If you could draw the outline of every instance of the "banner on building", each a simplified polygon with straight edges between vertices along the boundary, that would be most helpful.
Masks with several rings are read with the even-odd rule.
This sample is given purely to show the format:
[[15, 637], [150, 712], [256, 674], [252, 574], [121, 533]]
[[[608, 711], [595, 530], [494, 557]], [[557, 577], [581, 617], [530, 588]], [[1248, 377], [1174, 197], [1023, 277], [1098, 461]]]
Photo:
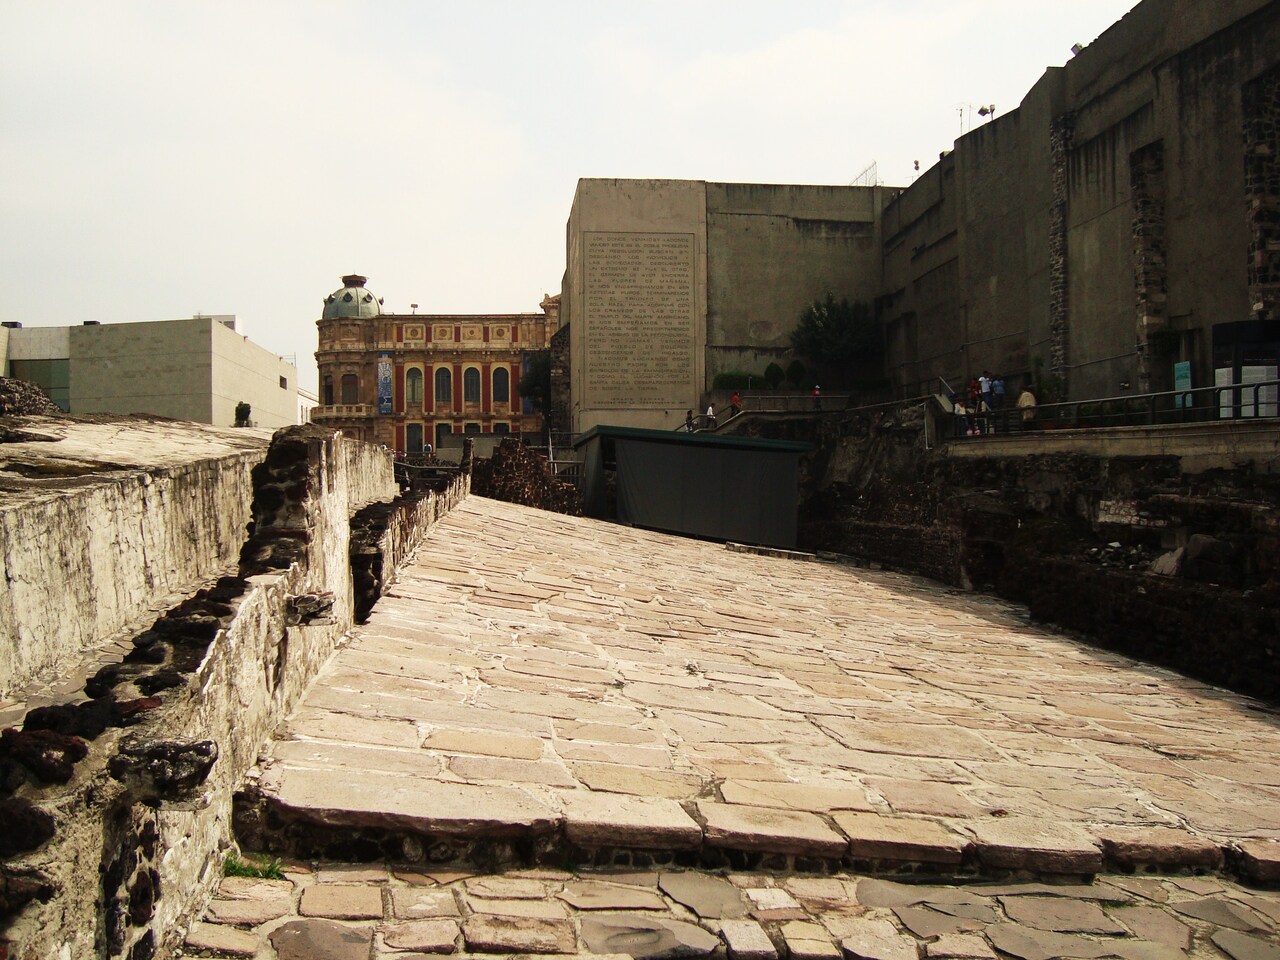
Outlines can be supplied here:
[[378, 410], [380, 414], [392, 414], [392, 365], [391, 356], [383, 354], [379, 358], [377, 371]]

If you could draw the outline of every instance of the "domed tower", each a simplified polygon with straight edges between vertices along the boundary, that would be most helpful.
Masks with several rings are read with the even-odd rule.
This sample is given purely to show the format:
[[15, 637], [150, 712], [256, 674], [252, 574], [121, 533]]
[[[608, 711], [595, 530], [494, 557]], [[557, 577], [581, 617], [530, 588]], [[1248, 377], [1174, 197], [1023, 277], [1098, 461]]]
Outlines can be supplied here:
[[313, 413], [313, 421], [341, 428], [349, 436], [371, 439], [366, 433], [377, 402], [376, 370], [370, 362], [366, 351], [378, 338], [377, 323], [382, 314], [382, 300], [366, 288], [367, 277], [356, 274], [342, 276], [342, 287], [324, 298], [322, 315], [318, 322], [318, 346], [316, 357], [320, 386], [320, 404]]
[[325, 298], [322, 320], [346, 319], [353, 318], [365, 319], [378, 317], [381, 313], [382, 300], [374, 296], [365, 286], [368, 278], [355, 274], [342, 276], [343, 287]]

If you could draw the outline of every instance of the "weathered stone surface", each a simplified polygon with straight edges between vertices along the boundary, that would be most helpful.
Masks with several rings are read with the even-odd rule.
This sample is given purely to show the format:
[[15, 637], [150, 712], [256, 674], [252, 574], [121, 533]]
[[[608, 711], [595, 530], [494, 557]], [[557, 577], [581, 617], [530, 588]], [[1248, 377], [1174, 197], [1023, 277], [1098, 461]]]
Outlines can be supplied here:
[[536, 760], [542, 757], [544, 749], [544, 741], [538, 738], [488, 732], [479, 732], [467, 730], [438, 729], [431, 732], [422, 743], [423, 749], [452, 753], [475, 754], [513, 759]]
[[790, 957], [796, 960], [838, 960], [842, 956], [841, 949], [831, 939], [826, 929], [819, 924], [807, 921], [792, 921], [782, 924], [780, 930]]
[[1103, 863], [1101, 851], [1090, 836], [1081, 828], [1067, 823], [1020, 817], [1009, 817], [1004, 819], [977, 821], [972, 826], [979, 858], [986, 864], [998, 867], [1060, 873], [1094, 873], [1101, 870]]
[[567, 764], [571, 773], [591, 790], [649, 797], [663, 797], [680, 800], [696, 797], [703, 788], [703, 779], [695, 775], [668, 771], [633, 767], [623, 765], [578, 761]]
[[489, 899], [544, 899], [548, 894], [548, 888], [546, 883], [538, 879], [497, 875], [470, 877], [464, 881], [464, 887], [468, 895]]
[[663, 898], [654, 892], [614, 883], [589, 880], [569, 882], [557, 896], [577, 910], [666, 910], [666, 903]]
[[684, 905], [703, 918], [740, 918], [746, 916], [747, 906], [737, 887], [725, 880], [699, 871], [663, 872], [659, 882], [660, 889], [674, 900]]
[[858, 783], [829, 781], [813, 783], [735, 780], [724, 781], [721, 787], [721, 795], [726, 802], [741, 805], [775, 807], [814, 812], [841, 810], [869, 811], [873, 809], [867, 798], [865, 789]]
[[209, 903], [205, 915], [207, 920], [215, 923], [242, 926], [254, 926], [283, 916], [292, 909], [291, 897], [285, 896], [260, 900], [246, 899], [229, 900], [216, 898]]
[[453, 953], [459, 932], [459, 924], [457, 920], [440, 918], [415, 920], [392, 924], [383, 928], [383, 941], [386, 946], [399, 950], [411, 950], [423, 953]]
[[941, 904], [971, 904], [983, 905], [990, 904], [991, 900], [968, 889], [898, 883], [882, 879], [865, 877], [857, 880], [856, 895], [858, 902], [869, 907], [893, 908], [927, 902], [934, 906]]
[[476, 783], [499, 783], [534, 784], [557, 787], [575, 787], [575, 781], [563, 764], [558, 761], [537, 761], [510, 759], [500, 757], [455, 755], [447, 757], [446, 766], [450, 772], [463, 780]]
[[1257, 882], [1270, 883], [1280, 881], [1280, 842], [1270, 841], [1246, 841], [1239, 844], [1238, 848], [1242, 868], [1249, 877]]
[[571, 841], [588, 846], [616, 846], [661, 849], [683, 849], [697, 847], [702, 841], [702, 830], [673, 799], [635, 797], [579, 790], [560, 794], [566, 834]]
[[978, 935], [954, 933], [942, 935], [935, 941], [925, 945], [927, 960], [981, 960], [996, 960], [996, 955], [985, 939]]
[[187, 947], [192, 950], [215, 952], [222, 955], [253, 957], [257, 951], [259, 942], [258, 937], [250, 933], [215, 924], [199, 922], [193, 924], [185, 940]]
[[1001, 902], [1007, 916], [1016, 923], [1037, 929], [1057, 932], [1123, 935], [1126, 931], [1121, 925], [1106, 915], [1098, 905], [1090, 902], [1052, 897], [1002, 897]]
[[918, 960], [917, 942], [909, 936], [900, 933], [893, 924], [885, 920], [856, 918], [848, 921], [840, 944], [846, 956], [852, 960]]
[[1113, 955], [1112, 947], [1084, 937], [1038, 930], [1011, 923], [1002, 923], [988, 927], [984, 933], [998, 950], [1024, 960], [1093, 960]]
[[463, 933], [468, 949], [475, 952], [557, 954], [574, 952], [576, 947], [573, 925], [567, 920], [516, 918], [486, 915], [473, 915], [463, 921]]
[[468, 894], [466, 898], [467, 905], [473, 913], [501, 916], [512, 918], [551, 919], [562, 919], [568, 916], [568, 911], [564, 903], [556, 899], [485, 899]]
[[395, 888], [390, 891], [393, 917], [404, 920], [443, 917], [455, 917], [459, 915], [459, 909], [452, 890], [444, 889], [408, 887], [410, 888]]
[[298, 910], [300, 916], [350, 920], [361, 919], [377, 919], [383, 916], [382, 890], [378, 886], [334, 883], [330, 884], [318, 884], [307, 888], [303, 891]]
[[450, 834], [471, 833], [481, 830], [493, 837], [549, 832], [559, 823], [559, 816], [527, 794], [515, 789], [403, 778], [367, 770], [360, 778], [335, 778], [330, 771], [303, 769], [275, 768], [264, 779], [281, 804], [311, 821], [338, 826], [372, 825]]
[[699, 800], [698, 810], [706, 822], [706, 842], [711, 846], [825, 857], [839, 857], [847, 850], [847, 840], [833, 831], [818, 817], [811, 813], [758, 807], [748, 807]]
[[772, 942], [760, 924], [753, 920], [742, 920], [729, 919], [721, 921], [721, 933], [725, 941], [731, 960], [776, 960], [778, 953]]
[[963, 839], [938, 823], [927, 820], [882, 816], [877, 814], [836, 812], [832, 815], [836, 825], [849, 837], [849, 854], [858, 859], [912, 861], [946, 864], [957, 864], [961, 862], [966, 843]]
[[917, 781], [877, 778], [868, 781], [868, 785], [882, 796], [895, 813], [912, 813], [943, 817], [974, 817], [982, 814], [982, 809], [972, 802], [953, 785], [934, 781]]
[[595, 914], [582, 919], [581, 930], [584, 944], [591, 953], [626, 953], [640, 960], [666, 960], [672, 958], [705, 956], [720, 945], [719, 939], [699, 927], [687, 922], [647, 914]]
[[1144, 865], [1201, 867], [1216, 868], [1222, 864], [1223, 856], [1219, 845], [1181, 830], [1155, 827], [1150, 828], [1108, 827], [1095, 831], [1108, 861], [1124, 866]]
[[352, 927], [326, 920], [295, 920], [283, 925], [271, 932], [269, 939], [276, 952], [278, 960], [368, 960], [373, 934], [372, 927]]
[[771, 887], [752, 887], [743, 890], [751, 904], [751, 914], [758, 919], [774, 921], [807, 919], [808, 914], [786, 889]]
[[1170, 903], [1172, 909], [1183, 915], [1205, 921], [1220, 927], [1246, 932], [1267, 930], [1267, 924], [1253, 911], [1241, 904], [1222, 897], [1209, 897], [1193, 901]]
[[930, 939], [946, 934], [979, 930], [985, 926], [982, 922], [937, 911], [924, 906], [904, 906], [895, 908], [894, 911], [903, 926], [922, 939]]
[[1167, 911], [1151, 907], [1134, 906], [1130, 907], [1114, 907], [1109, 910], [1112, 917], [1124, 925], [1136, 936], [1142, 939], [1164, 944], [1180, 950], [1185, 950], [1191, 947], [1193, 935], [1192, 929], [1172, 916]]
[[1212, 934], [1211, 940], [1234, 960], [1280, 960], [1280, 946], [1261, 939], [1231, 930], [1218, 930]]

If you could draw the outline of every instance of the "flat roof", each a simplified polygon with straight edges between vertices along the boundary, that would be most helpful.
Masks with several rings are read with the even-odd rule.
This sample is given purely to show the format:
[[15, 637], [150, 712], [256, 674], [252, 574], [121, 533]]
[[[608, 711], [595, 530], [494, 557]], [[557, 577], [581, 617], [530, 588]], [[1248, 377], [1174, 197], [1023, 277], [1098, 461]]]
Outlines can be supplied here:
[[703, 432], [689, 433], [683, 429], [665, 430], [606, 425], [599, 425], [590, 429], [575, 441], [574, 450], [596, 437], [614, 439], [630, 439], [661, 443], [686, 444], [779, 453], [806, 453], [815, 448], [813, 444], [803, 442], [736, 436], [724, 436]]

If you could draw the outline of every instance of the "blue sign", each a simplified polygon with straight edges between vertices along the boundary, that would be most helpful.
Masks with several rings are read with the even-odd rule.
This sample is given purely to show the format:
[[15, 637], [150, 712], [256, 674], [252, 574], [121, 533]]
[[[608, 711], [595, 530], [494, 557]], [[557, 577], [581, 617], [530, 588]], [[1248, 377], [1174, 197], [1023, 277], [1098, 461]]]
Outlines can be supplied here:
[[379, 356], [377, 381], [378, 389], [378, 410], [380, 414], [392, 414], [392, 364], [390, 355], [383, 354]]
[[[1174, 384], [1174, 389], [1178, 391], [1190, 391], [1192, 388], [1191, 361], [1182, 361], [1173, 364]], [[1192, 398], [1187, 394], [1179, 393], [1175, 398], [1175, 408], [1190, 407]]]

